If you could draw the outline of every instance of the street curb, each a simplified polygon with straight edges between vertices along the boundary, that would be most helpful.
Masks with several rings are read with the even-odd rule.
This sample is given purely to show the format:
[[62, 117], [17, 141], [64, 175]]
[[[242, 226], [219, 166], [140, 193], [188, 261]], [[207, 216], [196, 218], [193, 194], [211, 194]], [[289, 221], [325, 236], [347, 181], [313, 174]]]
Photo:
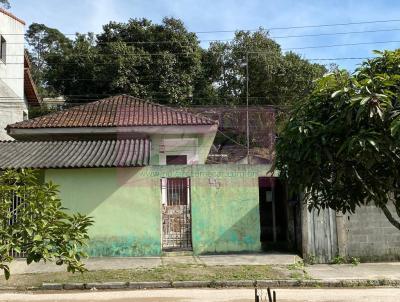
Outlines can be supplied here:
[[165, 281], [143, 282], [109, 282], [87, 283], [43, 283], [39, 290], [87, 290], [110, 289], [148, 289], [171, 288], [251, 288], [258, 287], [263, 288], [267, 287], [278, 288], [307, 287], [305, 288], [342, 288], [365, 287], [400, 287], [400, 279], [347, 279], [343, 280], [337, 279], [329, 280], [238, 280], [216, 281], [175, 281], [171, 282]]

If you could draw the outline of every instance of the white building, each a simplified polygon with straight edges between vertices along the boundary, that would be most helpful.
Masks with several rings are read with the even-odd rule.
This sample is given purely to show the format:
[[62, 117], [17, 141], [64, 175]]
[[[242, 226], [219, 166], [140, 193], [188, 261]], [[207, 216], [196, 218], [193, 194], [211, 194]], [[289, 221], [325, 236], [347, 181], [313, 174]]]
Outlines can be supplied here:
[[0, 9], [0, 94], [0, 140], [6, 140], [12, 138], [6, 134], [5, 126], [28, 118], [28, 103], [39, 105], [39, 98], [29, 70], [30, 66], [29, 61], [25, 53], [24, 44], [24, 30], [25, 22], [5, 10]]

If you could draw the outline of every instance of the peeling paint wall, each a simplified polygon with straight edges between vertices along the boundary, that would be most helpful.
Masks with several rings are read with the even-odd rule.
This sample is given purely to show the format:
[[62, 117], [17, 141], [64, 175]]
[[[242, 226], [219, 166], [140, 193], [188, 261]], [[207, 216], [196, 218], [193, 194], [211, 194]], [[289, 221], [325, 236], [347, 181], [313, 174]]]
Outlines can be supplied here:
[[192, 166], [152, 166], [140, 168], [51, 169], [45, 171], [46, 181], [50, 180], [60, 186], [60, 195], [64, 205], [71, 210], [87, 214], [94, 218], [95, 223], [90, 230], [91, 239], [88, 250], [90, 256], [153, 256], [162, 254], [161, 239], [161, 202], [160, 181], [162, 177], [191, 177], [192, 229], [193, 250], [195, 254], [249, 251], [261, 251], [260, 234], [258, 188], [258, 177], [266, 175], [270, 167], [265, 165], [194, 165]]

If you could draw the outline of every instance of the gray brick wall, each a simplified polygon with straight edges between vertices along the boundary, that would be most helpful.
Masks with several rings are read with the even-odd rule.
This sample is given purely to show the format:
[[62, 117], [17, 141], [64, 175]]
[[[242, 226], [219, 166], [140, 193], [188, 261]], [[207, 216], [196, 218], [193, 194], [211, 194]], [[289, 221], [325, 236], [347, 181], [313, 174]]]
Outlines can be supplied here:
[[[380, 209], [373, 206], [365, 206], [367, 207], [358, 208], [355, 214], [344, 216], [345, 221], [344, 225], [347, 236], [347, 243], [346, 250], [348, 256], [359, 257], [363, 261], [375, 261], [396, 260], [400, 260], [400, 231], [390, 224]], [[394, 206], [391, 209], [394, 214]], [[393, 215], [398, 218], [396, 214]]]

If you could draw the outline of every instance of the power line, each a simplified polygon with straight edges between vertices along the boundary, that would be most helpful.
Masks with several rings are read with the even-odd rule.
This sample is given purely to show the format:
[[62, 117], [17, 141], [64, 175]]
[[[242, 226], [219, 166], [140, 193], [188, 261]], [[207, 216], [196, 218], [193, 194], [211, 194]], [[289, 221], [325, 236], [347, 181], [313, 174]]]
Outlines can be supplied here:
[[[392, 28], [390, 29], [384, 29], [368, 30], [356, 31], [340, 32], [326, 33], [306, 34], [296, 35], [274, 36], [270, 36], [267, 38], [274, 39], [279, 39], [296, 38], [307, 37], [330, 36], [342, 35], [357, 34], [373, 33], [384, 32], [389, 32], [400, 31], [400, 28]], [[178, 44], [185, 45], [186, 43], [190, 43], [190, 41], [130, 41], [119, 40], [115, 41], [102, 41], [104, 42], [99, 41], [94, 44], [97, 45], [103, 45], [123, 43], [127, 45], [144, 44]], [[234, 40], [234, 38], [229, 39], [201, 39], [192, 42], [225, 42]], [[25, 45], [26, 43], [19, 42], [17, 43], [9, 42], [6, 44], [21, 45]], [[68, 45], [74, 41], [69, 42], [63, 42], [65, 43], [60, 42], [57, 44], [64, 45]]]
[[[137, 81], [128, 82], [131, 84], [141, 84], [142, 82], [147, 83], [157, 82], [178, 83], [183, 82], [186, 80], [176, 79], [178, 80], [172, 79], [155, 79], [155, 77], [142, 77], [138, 76]], [[104, 79], [92, 78], [78, 78], [71, 77], [73, 78], [59, 78], [53, 79], [50, 81], [44, 81], [47, 82], [72, 81], [85, 81], [106, 82], [111, 82], [113, 81], [108, 78]], [[187, 82], [189, 83], [186, 84], [195, 84], [204, 81], [195, 79]], [[24, 78], [0, 78], [0, 79], [13, 80], [24, 80]], [[284, 72], [279, 72], [279, 75], [282, 76], [288, 73]], [[297, 80], [300, 82], [305, 82], [302, 80]], [[272, 75], [275, 73], [269, 73]], [[239, 76], [243, 77], [243, 74]], [[239, 78], [236, 80], [240, 80]]]
[[400, 41], [400, 40], [394, 40], [390, 41], [386, 41], [366, 42], [348, 43], [342, 44], [322, 45], [316, 46], [296, 47], [283, 49], [286, 50], [295, 50], [321, 48], [341, 47], [344, 46], [352, 46], [363, 45], [378, 44], [397, 43], [399, 43]]
[[[349, 43], [337, 44], [319, 45], [313, 46], [313, 45], [301, 47], [296, 47], [284, 48], [280, 49], [283, 51], [309, 49], [324, 48], [341, 47], [346, 46], [369, 45], [377, 44], [400, 43], [400, 40], [388, 40], [386, 41], [363, 42]], [[166, 51], [161, 53], [138, 54], [116, 53], [111, 53], [107, 54], [105, 53], [97, 54], [97, 56], [109, 56], [107, 57], [118, 56], [141, 57], [158, 56], [182, 55], [183, 56], [196, 55], [200, 55], [200, 52], [172, 52]], [[265, 54], [272, 53], [277, 53], [277, 51], [271, 51], [236, 51], [242, 53], [252, 53], [256, 54], [256, 53], [260, 54], [265, 53]], [[71, 57], [88, 57], [93, 55], [76, 55], [72, 54]], [[59, 54], [52, 54], [47, 56], [56, 56]], [[7, 55], [9, 56], [13, 56], [17, 57], [22, 55]]]
[[[389, 19], [387, 20], [381, 20], [359, 21], [355, 22], [337, 23], [320, 24], [302, 25], [291, 26], [281, 27], [260, 27], [256, 29], [245, 29], [223, 30], [219, 30], [197, 31], [188, 31], [188, 33], [208, 34], [211, 33], [230, 33], [238, 31], [247, 31], [251, 32], [260, 30], [260, 29], [268, 31], [281, 30], [299, 29], [312, 28], [331, 27], [340, 26], [347, 26], [367, 24], [387, 23], [396, 22], [400, 22], [400, 19]], [[14, 33], [4, 33], [1, 35], [9, 35], [13, 36], [18, 35], [24, 35], [26, 34]], [[68, 36], [74, 36], [78, 33], [63, 33], [63, 35]]]
[[[372, 59], [375, 57], [334, 57], [332, 58], [304, 58], [305, 60], [312, 61], [331, 61], [350, 60], [363, 60]], [[98, 66], [105, 66], [110, 65], [115, 66], [115, 62], [103, 63], [97, 62], [93, 62], [90, 64]], [[53, 64], [57, 66], [71, 65], [76, 66], [74, 65], [81, 63], [79, 62], [60, 62], [56, 64]], [[22, 65], [25, 63], [7, 63], [7, 65]], [[269, 52], [250, 52], [248, 53], [253, 53], [258, 54], [256, 53], [262, 54], [267, 53]], [[212, 61], [207, 61], [210, 62]]]
[[[327, 27], [342, 26], [355, 25], [368, 24], [381, 23], [400, 22], [400, 19], [392, 19], [390, 20], [384, 20], [362, 21], [357, 22], [337, 23], [326, 24], [308, 25], [295, 26], [281, 27], [267, 27], [264, 29], [270, 31], [277, 30], [301, 29], [308, 28], [314, 28]], [[224, 33], [235, 32], [240, 30], [247, 31], [256, 31], [260, 30], [260, 28], [258, 29], [246, 29], [226, 30], [222, 30], [200, 31], [196, 31], [193, 33], [201, 33], [199, 34], [208, 33]]]
[[[47, 101], [41, 104], [50, 104], [65, 106], [80, 105], [84, 105], [88, 104], [88, 101], [98, 101], [105, 98], [114, 96], [119, 94], [111, 94], [107, 95], [105, 93], [102, 97], [80, 98], [74, 98], [72, 103], [66, 99], [64, 104], [60, 104], [59, 102], [55, 101]], [[226, 101], [230, 101], [235, 100], [237, 101], [244, 100], [247, 98], [238, 96], [234, 97], [201, 97], [185, 98], [189, 101], [203, 100]], [[19, 104], [24, 101], [23, 98], [12, 98], [0, 97], [0, 104]], [[159, 97], [143, 96], [142, 99], [149, 100], [164, 100], [171, 99], [171, 97]], [[258, 108], [257, 106], [269, 107], [270, 108], [281, 107], [285, 107], [281, 105], [265, 104], [256, 104], [251, 106]], [[265, 96], [251, 97], [250, 95], [249, 100], [264, 100], [270, 97]], [[242, 105], [237, 105], [231, 104], [230, 108], [235, 109], [242, 108], [243, 110], [247, 109]], [[6, 99], [15, 100], [20, 100], [20, 102], [14, 101], [15, 102], [1, 101], [2, 100], [8, 100]], [[210, 105], [213, 109], [218, 106], [224, 107], [224, 105]], [[196, 107], [206, 107], [209, 105], [194, 105]], [[63, 95], [64, 97], [73, 96], [75, 95]], [[86, 102], [75, 102], [78, 100]], [[173, 104], [169, 104], [169, 106], [173, 106]], [[97, 95], [100, 96], [100, 94]]]
[[354, 34], [374, 33], [381, 32], [388, 32], [399, 31], [400, 29], [396, 28], [397, 29], [387, 29], [367, 30], [360, 31], [340, 32], [328, 33], [308, 34], [296, 35], [276, 36], [271, 36], [271, 38], [276, 39], [292, 38], [305, 37], [327, 36], [341, 35]]

